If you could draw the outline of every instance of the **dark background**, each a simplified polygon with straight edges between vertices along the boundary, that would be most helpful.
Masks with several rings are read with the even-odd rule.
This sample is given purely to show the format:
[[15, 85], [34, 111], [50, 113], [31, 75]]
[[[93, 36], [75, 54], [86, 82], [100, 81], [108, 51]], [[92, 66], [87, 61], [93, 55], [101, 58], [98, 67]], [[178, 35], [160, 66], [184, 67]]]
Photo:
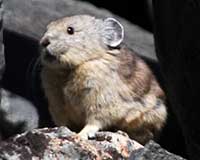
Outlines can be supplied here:
[[99, 7], [105, 8], [118, 15], [127, 19], [135, 24], [139, 25], [140, 26], [149, 31], [152, 31], [152, 26], [151, 22], [152, 22], [151, 18], [152, 18], [151, 8], [151, 4], [150, 1], [152, 0], [133, 0], [135, 1], [128, 0], [121, 2], [123, 1], [111, 0], [107, 1], [93, 0], [83, 0], [81, 1], [86, 1], [91, 3]]

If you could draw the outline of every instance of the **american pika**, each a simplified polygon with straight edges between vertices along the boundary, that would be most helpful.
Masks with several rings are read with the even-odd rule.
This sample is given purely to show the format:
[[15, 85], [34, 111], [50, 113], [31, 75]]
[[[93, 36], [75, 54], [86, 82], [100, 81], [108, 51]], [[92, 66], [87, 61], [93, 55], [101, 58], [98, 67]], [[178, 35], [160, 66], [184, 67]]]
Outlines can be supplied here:
[[159, 86], [153, 74], [143, 60], [122, 44], [124, 36], [124, 30], [122, 25], [114, 18], [98, 19], [88, 15], [76, 15], [78, 16], [66, 17], [52, 22], [47, 26], [47, 30], [40, 42], [42, 47], [41, 60], [43, 65], [41, 75], [42, 85], [49, 104], [49, 110], [56, 125], [60, 126], [64, 125], [75, 131], [78, 131], [81, 137], [86, 138], [91, 135], [100, 130], [105, 130], [112, 127], [127, 132], [129, 136], [143, 144], [154, 137], [154, 136], [162, 127], [165, 122], [167, 114], [164, 102], [164, 94], [162, 90]]

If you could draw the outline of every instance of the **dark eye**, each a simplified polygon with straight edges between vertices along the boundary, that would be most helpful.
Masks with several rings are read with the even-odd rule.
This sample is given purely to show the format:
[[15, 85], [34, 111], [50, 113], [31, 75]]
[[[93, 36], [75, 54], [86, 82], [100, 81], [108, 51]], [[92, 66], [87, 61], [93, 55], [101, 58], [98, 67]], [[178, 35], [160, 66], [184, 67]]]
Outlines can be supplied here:
[[74, 28], [72, 27], [68, 27], [67, 29], [67, 33], [71, 35], [74, 34]]

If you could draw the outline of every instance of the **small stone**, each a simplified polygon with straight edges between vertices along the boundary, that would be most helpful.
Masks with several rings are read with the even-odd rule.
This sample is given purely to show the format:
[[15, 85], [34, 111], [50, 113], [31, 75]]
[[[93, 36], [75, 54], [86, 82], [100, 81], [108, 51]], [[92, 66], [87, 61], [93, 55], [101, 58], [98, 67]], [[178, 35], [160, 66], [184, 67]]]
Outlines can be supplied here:
[[59, 138], [64, 138], [69, 136], [73, 134], [72, 133], [67, 127], [61, 126], [63, 127], [58, 128], [57, 132], [55, 133], [57, 133]]
[[122, 135], [126, 137], [129, 137], [128, 134], [120, 130], [118, 130], [117, 133]]

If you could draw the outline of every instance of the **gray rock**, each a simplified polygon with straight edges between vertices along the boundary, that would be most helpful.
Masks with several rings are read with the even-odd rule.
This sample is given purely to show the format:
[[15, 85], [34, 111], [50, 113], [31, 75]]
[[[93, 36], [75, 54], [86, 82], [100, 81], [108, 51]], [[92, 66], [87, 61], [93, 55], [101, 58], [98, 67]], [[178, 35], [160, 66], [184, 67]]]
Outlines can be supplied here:
[[47, 0], [49, 1], [43, 0], [10, 0], [5, 2], [5, 29], [7, 29], [38, 40], [42, 35], [45, 30], [45, 26], [51, 21], [64, 16], [68, 16], [80, 14], [89, 14], [94, 16], [103, 18], [108, 17], [114, 17], [118, 19], [125, 27], [125, 41], [128, 46], [133, 49], [141, 55], [151, 59], [156, 60], [154, 49], [153, 38], [152, 34], [151, 34], [135, 25], [132, 24], [126, 20], [119, 17], [104, 9], [98, 8], [86, 2], [75, 0]]
[[151, 141], [147, 144], [146, 144], [144, 148], [136, 151], [137, 152], [133, 152], [130, 157], [130, 160], [185, 160], [185, 159], [179, 156], [173, 154], [160, 147], [160, 145], [159, 145], [153, 141]]
[[199, 41], [200, 33], [200, 1], [190, 0], [176, 0], [158, 1], [154, 1], [155, 29], [155, 38], [157, 53], [163, 74], [166, 88], [166, 92], [170, 101], [172, 108], [178, 119], [182, 129], [190, 160], [200, 160], [200, 128], [198, 124], [200, 120], [199, 94], [200, 88], [200, 39]]
[[120, 131], [115, 133], [107, 132], [98, 132], [94, 140], [83, 140], [76, 134], [65, 127], [60, 127], [58, 128], [52, 128], [36, 129], [16, 136], [4, 142], [0, 143], [0, 159], [9, 160], [23, 160], [36, 159], [55, 160], [59, 159], [62, 160], [67, 159], [80, 160], [100, 160], [98, 159], [107, 160], [123, 160], [127, 159], [134, 160], [145, 160], [149, 159], [158, 160], [184, 160], [183, 158], [179, 157], [168, 152], [161, 148], [159, 145], [152, 141], [144, 147], [136, 142], [130, 139], [127, 135]]
[[0, 112], [0, 136], [1, 134], [2, 138], [6, 138], [15, 134], [30, 130], [35, 128], [38, 127], [38, 114], [36, 109], [30, 102], [23, 98], [6, 90], [2, 89], [1, 90]]
[[123, 159], [127, 159], [130, 155], [132, 151], [137, 150], [144, 147], [120, 133], [102, 132], [97, 133], [96, 140], [85, 140], [81, 139], [78, 135], [72, 132], [66, 127], [61, 127], [59, 128], [48, 128], [33, 130], [20, 135], [15, 136], [11, 139], [0, 144], [0, 159], [9, 160], [13, 159], [17, 160], [30, 159], [44, 159], [55, 160], [59, 159], [88, 160], [108, 159], [112, 160]]

